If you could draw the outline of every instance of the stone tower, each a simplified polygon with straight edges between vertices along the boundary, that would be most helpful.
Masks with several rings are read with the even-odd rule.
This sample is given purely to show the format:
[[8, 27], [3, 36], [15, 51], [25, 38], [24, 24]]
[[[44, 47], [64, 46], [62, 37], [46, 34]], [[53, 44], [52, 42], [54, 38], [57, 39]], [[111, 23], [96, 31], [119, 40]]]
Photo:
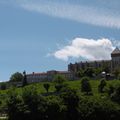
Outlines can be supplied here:
[[120, 68], [120, 51], [118, 47], [114, 48], [116, 49], [111, 53], [112, 62], [111, 60], [112, 64], [111, 62], [112, 71], [113, 71], [118, 68]]

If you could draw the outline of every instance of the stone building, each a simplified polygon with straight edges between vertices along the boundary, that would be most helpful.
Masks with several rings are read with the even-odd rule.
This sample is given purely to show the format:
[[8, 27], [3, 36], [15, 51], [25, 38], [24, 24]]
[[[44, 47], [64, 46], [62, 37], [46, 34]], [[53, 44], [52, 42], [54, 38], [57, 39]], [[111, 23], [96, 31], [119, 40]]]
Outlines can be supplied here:
[[111, 59], [112, 62], [111, 63], [111, 69], [114, 70], [120, 68], [120, 52], [119, 48], [116, 48], [111, 54], [112, 61]]
[[111, 54], [111, 60], [101, 60], [97, 61], [99, 60], [93, 61], [84, 61], [73, 63], [75, 64], [70, 63], [68, 66], [68, 71], [72, 72], [76, 72], [81, 69], [85, 69], [89, 67], [96, 68], [100, 68], [106, 66], [110, 69], [111, 72], [120, 67], [120, 52], [119, 48], [116, 47]]
[[53, 70], [49, 71], [41, 73], [34, 73], [34, 72], [30, 74], [27, 74], [27, 82], [30, 83], [35, 83], [45, 81], [52, 81], [53, 80], [55, 75], [61, 75], [65, 77], [65, 78], [69, 80], [73, 80], [73, 76], [74, 77], [72, 73], [69, 71], [60, 71]]
[[75, 75], [75, 71], [76, 72], [81, 69], [85, 69], [90, 67], [95, 68], [100, 68], [106, 66], [110, 69], [111, 73], [112, 72], [116, 69], [120, 68], [120, 52], [119, 48], [116, 47], [114, 51], [111, 54], [111, 60], [104, 60], [88, 61], [84, 61], [73, 63], [75, 64], [70, 63], [68, 66], [68, 71], [59, 71], [53, 70], [41, 73], [34, 73], [34, 72], [30, 74], [27, 74], [27, 82], [30, 83], [34, 83], [44, 81], [52, 81], [55, 75], [60, 74], [58, 75], [63, 75], [66, 79], [71, 80], [77, 79]]

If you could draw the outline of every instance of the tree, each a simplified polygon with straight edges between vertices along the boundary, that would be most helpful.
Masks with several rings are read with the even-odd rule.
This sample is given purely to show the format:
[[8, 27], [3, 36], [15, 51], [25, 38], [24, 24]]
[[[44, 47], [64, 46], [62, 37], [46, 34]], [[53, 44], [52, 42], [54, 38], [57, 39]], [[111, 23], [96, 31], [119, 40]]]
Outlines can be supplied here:
[[47, 94], [50, 87], [50, 84], [48, 83], [44, 83], [43, 85], [47, 92]]
[[7, 94], [7, 98], [6, 102], [7, 108], [8, 109], [7, 112], [9, 119], [10, 120], [17, 120], [15, 119], [20, 120], [22, 119], [23, 120], [21, 117], [23, 117], [21, 113], [20, 115], [22, 108], [21, 110], [22, 105], [22, 101], [20, 96], [19, 96], [14, 88], [13, 88], [9, 90]]
[[106, 86], [106, 82], [104, 78], [100, 81], [100, 83], [98, 87], [98, 91], [101, 93], [105, 92], [104, 91], [104, 87]]
[[120, 114], [120, 108], [118, 108], [118, 105], [117, 105], [108, 99], [104, 98], [100, 99], [102, 98], [97, 96], [90, 97], [87, 96], [83, 98], [82, 96], [79, 106], [80, 116], [81, 116], [81, 120], [119, 120]]
[[40, 115], [38, 108], [39, 110], [39, 105], [42, 100], [42, 99], [41, 95], [40, 97], [37, 90], [35, 86], [27, 86], [23, 88], [22, 94], [22, 98], [23, 100], [25, 105], [26, 105], [29, 112], [29, 116], [30, 118], [29, 119], [31, 120], [36, 119], [34, 120], [38, 120], [39, 116], [39, 113]]
[[101, 67], [99, 68], [94, 68], [94, 72], [96, 76], [100, 74], [101, 74], [102, 70], [103, 71]]
[[22, 82], [23, 78], [23, 75], [21, 73], [17, 72], [13, 74], [12, 74], [10, 78], [10, 82]]
[[60, 90], [65, 86], [62, 84], [56, 84], [55, 87], [56, 91], [58, 92], [62, 91]]
[[62, 83], [66, 81], [66, 80], [64, 76], [62, 75], [57, 74], [56, 76], [55, 74], [54, 81], [55, 83], [60, 84], [64, 84]]
[[66, 107], [63, 102], [61, 98], [58, 96], [47, 96], [46, 99], [47, 103], [45, 104], [46, 108], [46, 111], [45, 111], [47, 118], [47, 120], [65, 120], [67, 119], [63, 119], [66, 117], [64, 115], [66, 111]]
[[120, 104], [120, 85], [116, 86], [116, 88], [114, 90], [113, 94], [111, 94], [111, 99], [116, 102]]
[[81, 69], [76, 73], [77, 77], [79, 77], [80, 78], [84, 76], [84, 71], [85, 70]]
[[114, 92], [115, 89], [113, 85], [110, 85], [108, 88], [108, 95], [111, 96]]
[[117, 79], [120, 73], [120, 69], [118, 68], [116, 68], [113, 73], [114, 73], [114, 74], [116, 78]]
[[46, 105], [47, 101], [45, 101], [41, 95], [39, 95], [35, 87], [36, 86], [31, 86], [27, 87], [29, 86], [22, 88], [21, 94], [18, 94], [18, 92], [16, 92], [16, 89], [13, 89], [8, 91], [6, 103], [7, 107], [8, 119], [11, 120], [45, 120], [46, 115], [45, 113], [46, 109]]
[[7, 88], [6, 83], [1, 83], [0, 88], [2, 89], [0, 90], [5, 90]]
[[24, 77], [23, 75], [22, 85], [23, 87], [27, 85], [27, 80], [26, 71], [23, 72]]
[[65, 92], [63, 92], [60, 96], [63, 100], [64, 103], [67, 107], [66, 116], [68, 117], [64, 120], [76, 120], [81, 119], [79, 117], [79, 113], [78, 109], [80, 98], [75, 89], [70, 89], [70, 88]]
[[88, 77], [93, 77], [94, 72], [93, 68], [89, 68], [91, 67], [87, 68], [84, 72], [84, 76], [85, 75]]
[[90, 92], [92, 92], [91, 86], [89, 82], [89, 78], [87, 77], [83, 77], [81, 81], [81, 92], [86, 92], [87, 96]]

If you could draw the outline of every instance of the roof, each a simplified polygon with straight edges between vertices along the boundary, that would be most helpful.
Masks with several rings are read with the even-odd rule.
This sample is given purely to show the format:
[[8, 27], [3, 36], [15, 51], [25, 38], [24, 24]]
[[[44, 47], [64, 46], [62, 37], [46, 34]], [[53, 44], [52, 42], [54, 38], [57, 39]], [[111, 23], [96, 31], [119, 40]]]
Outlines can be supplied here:
[[57, 71], [58, 74], [66, 74], [70, 73], [70, 71]]
[[27, 76], [34, 75], [46, 75], [48, 74], [44, 72], [42, 73], [34, 73], [34, 72], [30, 74], [27, 74]]
[[120, 54], [120, 51], [118, 47], [116, 47], [111, 54]]
[[[49, 74], [45, 72], [41, 73], [34, 73], [34, 72], [30, 74], [27, 74], [27, 76], [36, 75], [45, 75]], [[71, 72], [68, 71], [55, 71], [57, 72], [53, 74], [67, 74]]]

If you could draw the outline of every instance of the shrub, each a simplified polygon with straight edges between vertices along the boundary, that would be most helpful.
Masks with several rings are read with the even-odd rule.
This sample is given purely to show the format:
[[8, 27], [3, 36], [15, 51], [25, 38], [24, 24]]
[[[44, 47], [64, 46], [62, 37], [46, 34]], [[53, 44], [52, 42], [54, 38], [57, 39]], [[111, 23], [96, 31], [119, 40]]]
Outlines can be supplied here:
[[64, 83], [66, 80], [64, 76], [62, 75], [57, 74], [56, 76], [55, 74], [54, 81], [55, 83], [60, 84]]
[[60, 96], [63, 100], [63, 102], [66, 106], [67, 108], [66, 115], [66, 119], [64, 120], [77, 120], [79, 118], [78, 114], [79, 116], [78, 105], [79, 107], [79, 102], [80, 98], [76, 91], [77, 90], [71, 89], [70, 88], [67, 92], [63, 92]]
[[60, 92], [63, 87], [63, 85], [61, 84], [56, 84], [55, 86], [56, 92]]
[[104, 91], [104, 87], [106, 86], [106, 82], [105, 79], [101, 79], [100, 83], [98, 87], [98, 91], [101, 93], [105, 92]]
[[46, 106], [45, 115], [47, 116], [47, 120], [64, 120], [66, 110], [66, 106], [63, 104], [62, 99], [59, 98], [61, 97], [53, 96], [50, 96], [46, 97], [46, 99], [47, 103], [46, 101]]
[[48, 83], [44, 83], [43, 85], [47, 92], [47, 94], [50, 87], [50, 84]]
[[120, 110], [117, 105], [106, 99], [103, 99], [95, 97], [85, 97], [81, 99], [79, 106], [79, 115], [81, 116], [81, 120], [119, 120], [120, 114], [119, 110]]
[[113, 85], [110, 85], [108, 88], [108, 95], [111, 96], [114, 92], [115, 89]]
[[1, 89], [1, 90], [5, 90], [7, 88], [6, 83], [1, 83], [1, 87], [0, 85]]
[[81, 92], [85, 92], [88, 96], [90, 92], [92, 92], [91, 86], [89, 82], [89, 78], [87, 77], [83, 77], [81, 81]]
[[120, 86], [117, 86], [114, 91], [112, 95], [111, 93], [111, 99], [116, 102], [120, 104]]
[[21, 114], [22, 112], [21, 111], [26, 109], [23, 109], [22, 99], [21, 98], [17, 93], [15, 90], [16, 89], [11, 89], [8, 93], [7, 100], [6, 101], [7, 109], [8, 107], [7, 113], [9, 117], [9, 120], [17, 120], [15, 119], [19, 120], [23, 119], [23, 114]]

